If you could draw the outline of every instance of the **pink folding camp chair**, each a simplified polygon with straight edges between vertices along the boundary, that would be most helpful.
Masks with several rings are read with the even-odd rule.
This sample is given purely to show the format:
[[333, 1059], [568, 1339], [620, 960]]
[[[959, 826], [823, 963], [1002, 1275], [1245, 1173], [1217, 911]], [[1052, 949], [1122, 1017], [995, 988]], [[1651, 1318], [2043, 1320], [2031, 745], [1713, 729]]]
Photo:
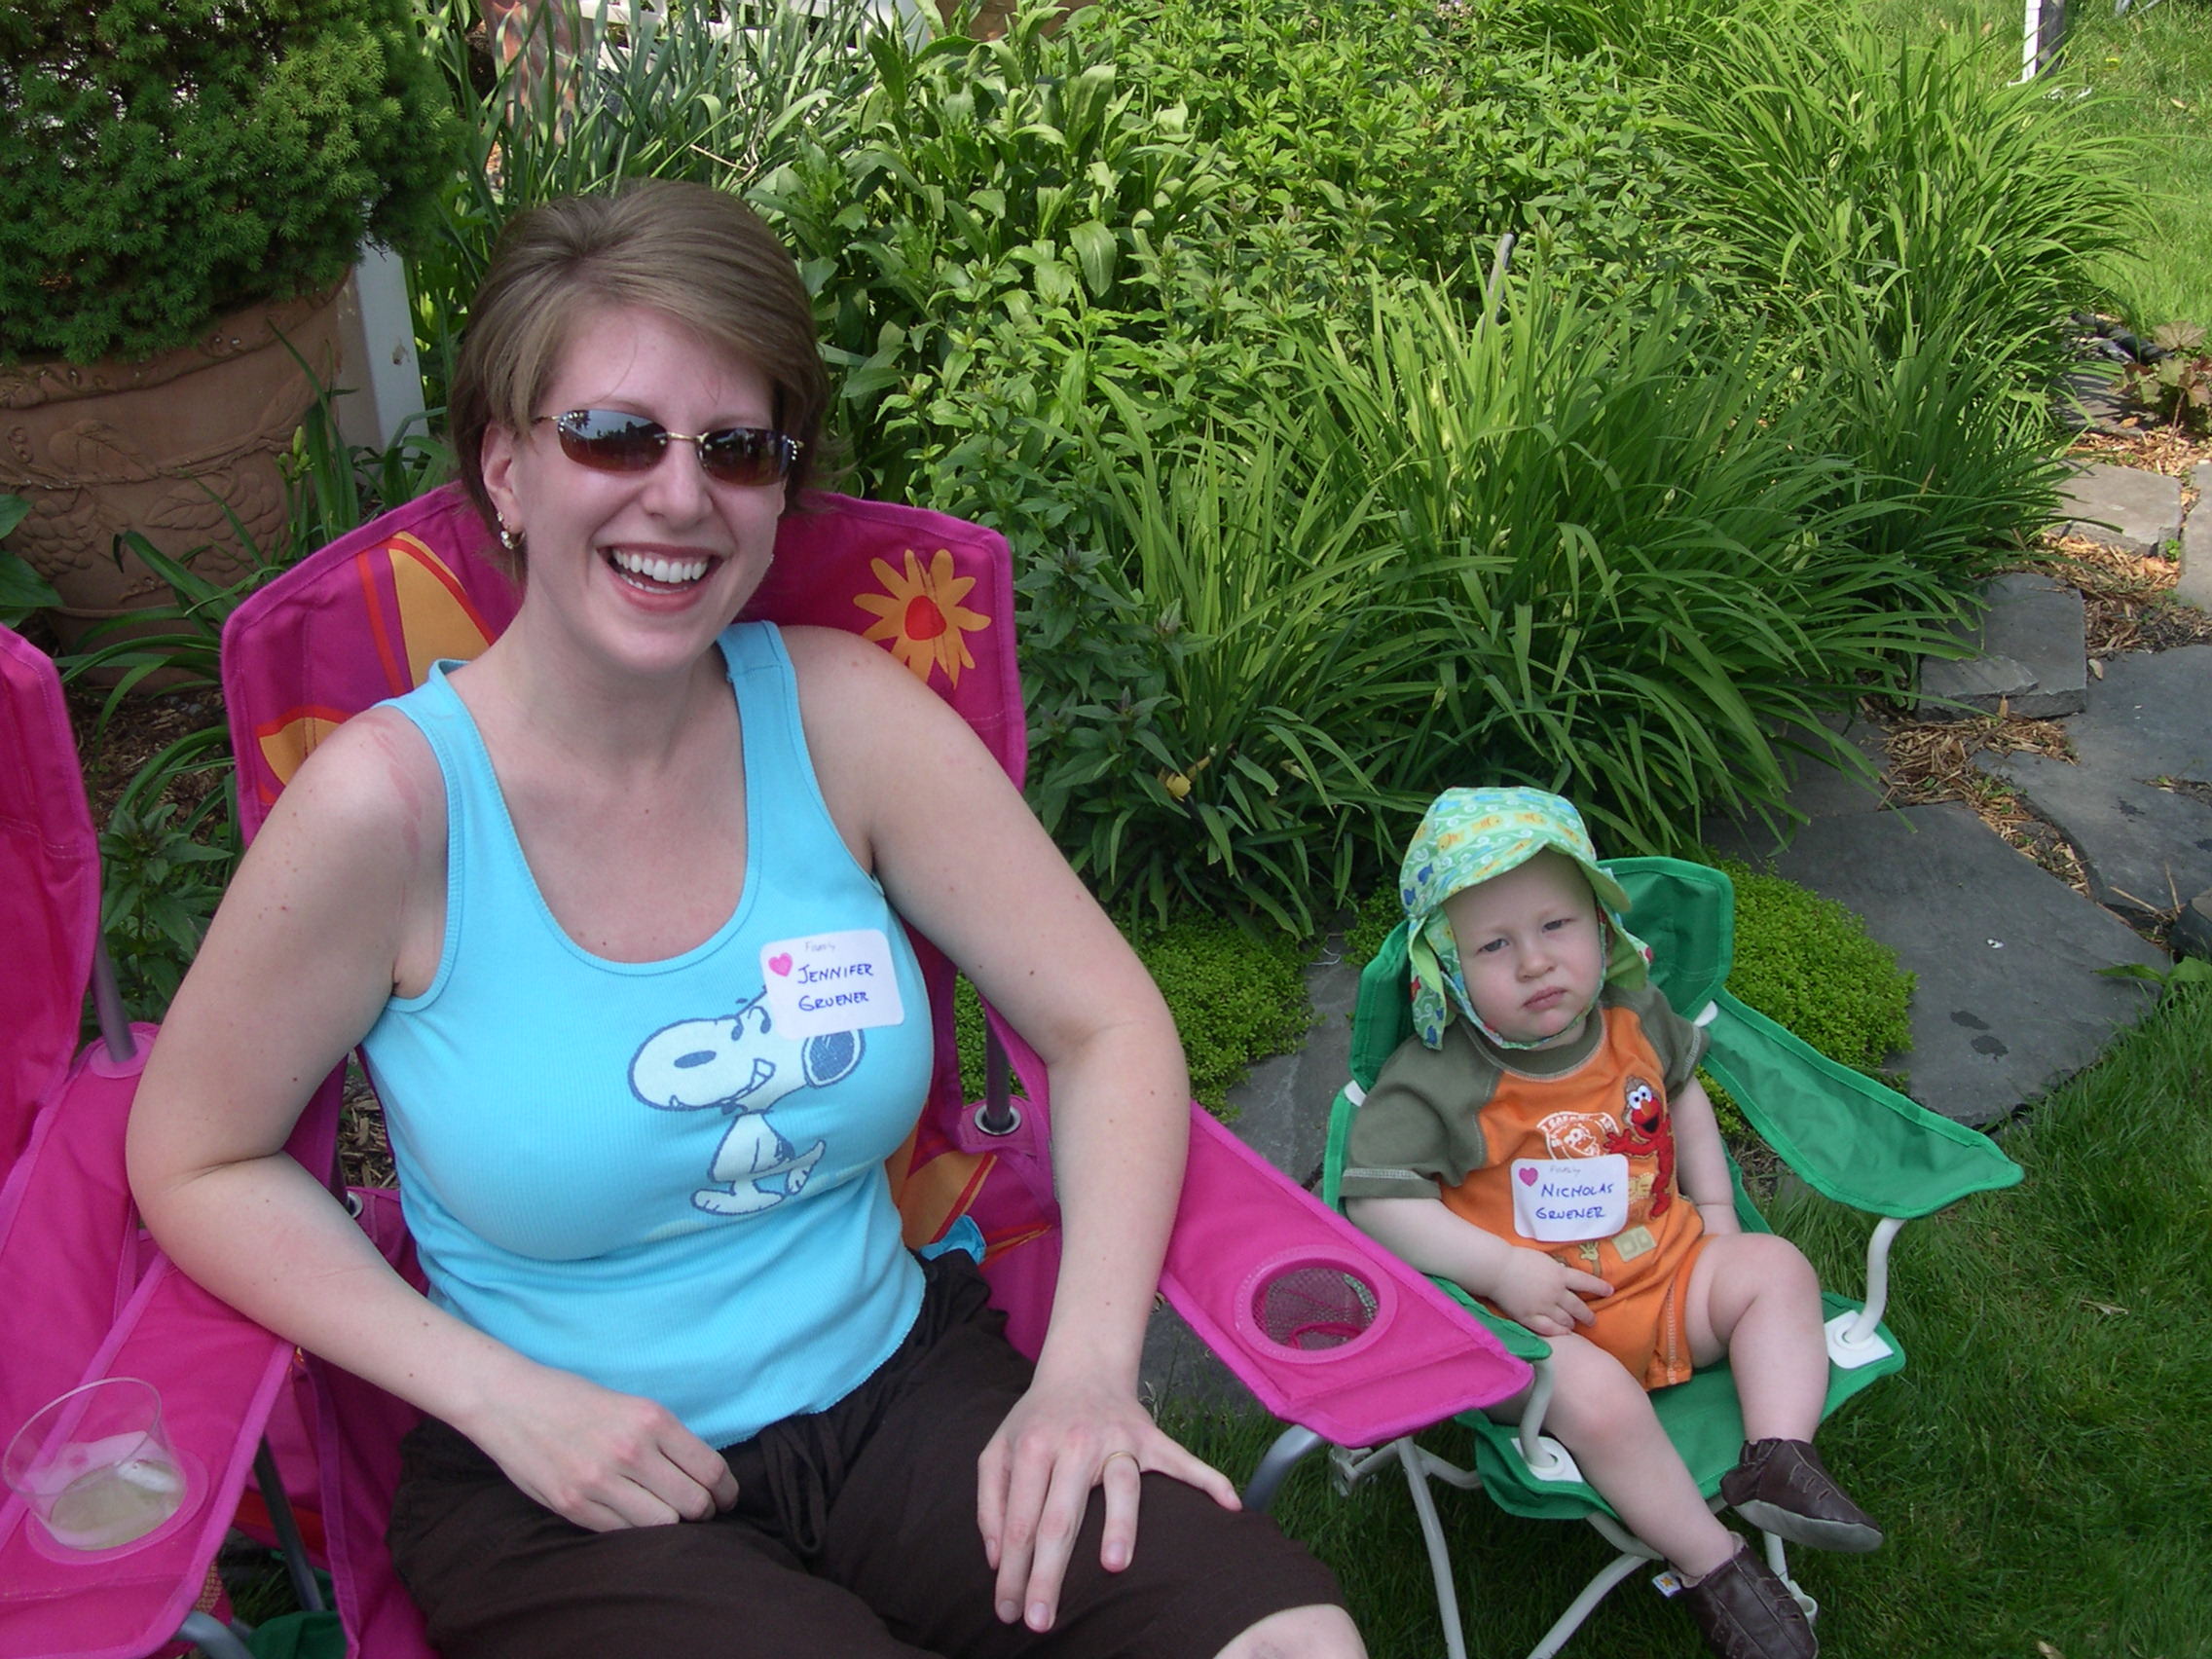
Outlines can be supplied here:
[[[1311, 1443], [1370, 1446], [1517, 1392], [1530, 1373], [1425, 1279], [1377, 1248], [1193, 1106], [1188, 1172], [1161, 1286], [1170, 1303], [1272, 1413], [1300, 1426], [1302, 1444], [1277, 1449], [1246, 1496], [1263, 1507], [1286, 1468]], [[241, 828], [250, 836], [313, 745], [352, 714], [421, 683], [433, 660], [475, 656], [512, 618], [518, 595], [488, 557], [488, 535], [464, 498], [450, 486], [391, 513], [313, 556], [240, 608], [225, 632], [224, 686], [237, 758]], [[1018, 786], [1026, 757], [1007, 544], [994, 533], [936, 514], [823, 496], [780, 527], [776, 565], [747, 615], [849, 629], [878, 642], [963, 715]], [[1044, 1336], [1059, 1262], [1050, 1164], [1050, 1106], [1042, 1062], [991, 1010], [990, 1083], [981, 1103], [963, 1098], [953, 1037], [952, 967], [917, 937], [936, 1026], [937, 1064], [924, 1113], [889, 1168], [909, 1245], [972, 1238], [1015, 1345], [1033, 1356]], [[313, 1504], [350, 1649], [377, 1659], [415, 1659], [430, 1650], [381, 1541], [412, 1408], [346, 1373], [308, 1359], [308, 1429], [316, 1468], [289, 1467], [264, 1482]], [[287, 1149], [311, 1171], [333, 1171], [342, 1077], [334, 1072], [312, 1099]], [[395, 1193], [358, 1190], [345, 1196], [366, 1232], [401, 1272], [422, 1283]], [[259, 1435], [291, 1350], [277, 1344], [265, 1388], [231, 1392], [240, 1446]], [[17, 1646], [0, 1624], [0, 1659], [47, 1649]], [[112, 1180], [121, 1191], [118, 1127]], [[1009, 1065], [1026, 1098], [1013, 1097]]]
[[[292, 1347], [244, 1320], [172, 1269], [138, 1227], [123, 1170], [123, 1129], [154, 1028], [128, 1024], [98, 943], [99, 858], [59, 680], [51, 659], [11, 631], [0, 629], [0, 1443], [45, 1405], [84, 1383], [109, 1377], [140, 1377], [158, 1388], [166, 1435], [181, 1457], [189, 1483], [180, 1512], [138, 1542], [97, 1557], [57, 1549], [13, 1493], [0, 1511], [0, 1654], [140, 1659], [180, 1635], [228, 1659], [244, 1653], [211, 1613], [210, 1567], [257, 1457], [260, 1428], [292, 1362]], [[104, 1038], [77, 1053], [77, 1035], [90, 981]], [[273, 1506], [288, 1530], [281, 1495]]]

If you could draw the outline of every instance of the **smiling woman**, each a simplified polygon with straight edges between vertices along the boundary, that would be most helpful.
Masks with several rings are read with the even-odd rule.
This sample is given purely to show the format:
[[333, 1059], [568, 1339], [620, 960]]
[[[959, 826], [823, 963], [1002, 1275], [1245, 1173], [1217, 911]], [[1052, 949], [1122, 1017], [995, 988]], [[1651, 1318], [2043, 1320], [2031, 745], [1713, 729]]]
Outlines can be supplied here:
[[[661, 185], [540, 207], [511, 225], [476, 303], [450, 394], [464, 485], [525, 582], [515, 619], [480, 655], [339, 726], [304, 760], [250, 849], [170, 1014], [130, 1125], [132, 1186], [149, 1226], [187, 1273], [288, 1339], [422, 1408], [388, 1532], [394, 1561], [445, 1656], [954, 1653], [1354, 1656], [1361, 1648], [1328, 1573], [1154, 1424], [1135, 1399], [1136, 1363], [1181, 1180], [1188, 1081], [1161, 998], [969, 726], [916, 674], [964, 667], [960, 581], [912, 566], [896, 620], [930, 654], [898, 661], [849, 633], [731, 621], [760, 586], [804, 482], [825, 400], [807, 298], [790, 259], [744, 205], [699, 187]], [[908, 928], [934, 941], [1024, 1036], [1048, 1066], [1063, 1246], [1052, 1319], [1034, 1367], [1006, 1343], [978, 1273], [956, 1252], [923, 1265], [904, 1249], [884, 1161], [913, 1128], [931, 1076], [932, 1024]], [[431, 1293], [417, 1297], [282, 1148], [317, 1077], [358, 1043], [385, 1105], [406, 1214]]]

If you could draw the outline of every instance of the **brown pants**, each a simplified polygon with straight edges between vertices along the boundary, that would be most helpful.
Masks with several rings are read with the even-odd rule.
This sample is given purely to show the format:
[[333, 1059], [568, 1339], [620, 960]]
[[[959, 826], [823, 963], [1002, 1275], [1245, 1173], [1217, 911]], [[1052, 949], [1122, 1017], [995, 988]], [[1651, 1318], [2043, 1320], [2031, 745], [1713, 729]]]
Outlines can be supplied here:
[[409, 1435], [387, 1542], [444, 1659], [728, 1659], [934, 1654], [990, 1659], [1209, 1659], [1241, 1631], [1280, 1609], [1342, 1602], [1332, 1574], [1265, 1517], [1224, 1511], [1202, 1493], [1163, 1475], [1144, 1475], [1136, 1557], [1120, 1574], [1099, 1567], [1103, 1497], [1095, 1489], [1068, 1568], [1054, 1629], [1042, 1635], [999, 1623], [976, 1517], [977, 1456], [1029, 1382], [1030, 1366], [1004, 1340], [980, 1274], [957, 1252], [929, 1265], [924, 1307], [904, 1344], [866, 1382], [828, 1412], [784, 1419], [722, 1454], [741, 1484], [737, 1506], [711, 1521], [595, 1533], [571, 1524], [523, 1495], [472, 1443], [433, 1419]]

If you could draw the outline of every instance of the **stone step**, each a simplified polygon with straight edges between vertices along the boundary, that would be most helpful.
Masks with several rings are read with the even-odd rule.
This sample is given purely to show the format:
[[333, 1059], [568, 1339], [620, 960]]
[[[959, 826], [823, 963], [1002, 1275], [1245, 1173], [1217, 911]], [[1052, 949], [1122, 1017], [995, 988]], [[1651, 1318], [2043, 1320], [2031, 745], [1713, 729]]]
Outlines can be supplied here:
[[2212, 461], [2194, 466], [2192, 482], [2198, 496], [2185, 523], [2181, 539], [2181, 577], [2175, 593], [2179, 600], [2212, 612]]
[[1920, 664], [1921, 714], [1930, 720], [1962, 718], [1959, 706], [1995, 715], [2001, 709], [2018, 718], [2050, 719], [2076, 714], [2085, 706], [2088, 678], [2083, 597], [2074, 589], [2044, 575], [2015, 571], [1996, 577], [1981, 590], [1986, 609], [1979, 625], [1960, 626], [1956, 636], [1976, 654], [1957, 659], [1924, 656]]
[[2181, 480], [2142, 468], [2107, 463], [2083, 464], [2065, 486], [2061, 505], [2065, 518], [2059, 534], [2080, 536], [2140, 556], [2159, 552], [2165, 543], [2180, 535], [2182, 528]]
[[2212, 807], [2194, 791], [2164, 787], [2152, 780], [2212, 786], [2212, 645], [2119, 656], [2091, 688], [2086, 710], [2066, 728], [2078, 757], [2072, 761], [2028, 754], [1976, 756], [1977, 768], [2016, 788], [2032, 809], [2058, 829], [2082, 855], [2095, 900], [2116, 910], [2147, 915], [2172, 910], [2212, 886]]
[[2104, 977], [2099, 970], [2129, 962], [2163, 968], [2168, 959], [2127, 926], [2021, 856], [1962, 804], [1942, 804], [1817, 818], [1781, 846], [1771, 834], [1748, 826], [1712, 827], [1708, 841], [1853, 909], [1918, 980], [1910, 1008], [1913, 1047], [1889, 1061], [1906, 1075], [1909, 1093], [1931, 1109], [1971, 1124], [2000, 1118], [2093, 1061], [2118, 1031], [2151, 1006], [2140, 983]]

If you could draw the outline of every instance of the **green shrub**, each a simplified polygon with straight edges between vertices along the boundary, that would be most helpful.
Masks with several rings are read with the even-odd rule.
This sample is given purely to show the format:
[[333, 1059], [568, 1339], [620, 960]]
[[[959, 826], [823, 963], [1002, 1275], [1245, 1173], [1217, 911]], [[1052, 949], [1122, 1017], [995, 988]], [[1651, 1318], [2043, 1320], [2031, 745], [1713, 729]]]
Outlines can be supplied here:
[[[1571, 795], [1609, 844], [1624, 854], [1678, 850], [1705, 804], [1774, 805], [1785, 789], [1776, 734], [1819, 746], [1821, 712], [1845, 706], [1866, 683], [1894, 683], [1904, 654], [1925, 647], [1960, 604], [1950, 585], [1860, 544], [1866, 524], [1894, 504], [1838, 505], [1855, 479], [1850, 464], [1823, 454], [1815, 399], [1764, 360], [1757, 342], [1717, 342], [1665, 290], [1646, 309], [1619, 299], [1587, 304], [1561, 293], [1541, 264], [1511, 284], [1500, 319], [1468, 325], [1434, 289], [1379, 288], [1369, 324], [1306, 352], [1316, 405], [1331, 412], [1307, 461], [1319, 474], [1349, 468], [1337, 498], [1374, 478], [1404, 554], [1376, 625], [1384, 638], [1362, 687], [1392, 730], [1365, 751], [1377, 795], [1419, 809], [1444, 786], [1522, 782]], [[1412, 820], [1375, 824], [1377, 859], [1392, 866]]]
[[[1124, 584], [1114, 603], [1147, 647], [1146, 671], [1114, 703], [1061, 703], [1028, 793], [1041, 818], [1105, 903], [1142, 904], [1160, 918], [1195, 903], [1219, 913], [1259, 910], [1284, 929], [1310, 934], [1318, 898], [1340, 903], [1350, 888], [1361, 839], [1378, 811], [1412, 804], [1377, 792], [1371, 778], [1382, 687], [1364, 667], [1390, 646], [1359, 647], [1363, 636], [1390, 637], [1392, 542], [1375, 533], [1371, 498], [1316, 486], [1312, 439], [1280, 410], [1266, 410], [1240, 429], [1203, 435], [1179, 454], [1161, 454], [1138, 434], [1130, 462], [1098, 464], [1089, 473], [1115, 509], [1102, 536], [1108, 570]], [[1051, 687], [1059, 673], [1048, 658], [1038, 666], [1041, 687]]]
[[[791, 158], [804, 138], [839, 148], [847, 123], [873, 81], [872, 67], [856, 44], [871, 9], [868, 0], [824, 0], [811, 7], [677, 0], [654, 10], [637, 8], [606, 49], [575, 58], [566, 83], [541, 76], [533, 100], [518, 96], [514, 70], [488, 77], [468, 46], [478, 10], [474, 0], [426, 0], [431, 42], [454, 108], [466, 130], [461, 168], [441, 197], [441, 235], [415, 268], [414, 281], [426, 378], [442, 389], [472, 297], [502, 227], [517, 212], [562, 196], [590, 194], [638, 178], [676, 178], [741, 190]], [[584, 0], [583, 15], [595, 16], [596, 0]]]
[[1773, 874], [1755, 872], [1739, 861], [1716, 861], [1735, 885], [1735, 953], [1727, 988], [1748, 1006], [1769, 1016], [1832, 1060], [1872, 1076], [1889, 1053], [1911, 1047], [1908, 1012], [1916, 976], [1898, 967], [1895, 952], [1868, 935], [1862, 920], [1846, 907]]
[[365, 237], [405, 248], [424, 232], [455, 138], [408, 0], [19, 0], [0, 11], [0, 359], [55, 353], [84, 363], [111, 354], [139, 357], [187, 343], [227, 309], [325, 287], [345, 276]]
[[[1218, 1116], [1226, 1112], [1226, 1095], [1255, 1061], [1296, 1048], [1312, 1022], [1302, 973], [1308, 952], [1286, 935], [1260, 936], [1226, 922], [1198, 918], [1139, 925], [1130, 935], [1131, 942], [1169, 1006], [1181, 1036], [1195, 1098]], [[964, 1088], [968, 1099], [981, 1098], [985, 1081], [985, 1040], [981, 1005], [973, 986], [964, 977], [956, 983], [956, 1024]]]
[[1601, 56], [1564, 57], [1542, 44], [1515, 51], [1453, 27], [1445, 10], [1358, 0], [1225, 0], [1209, 5], [1142, 0], [1112, 8], [1098, 48], [1162, 100], [1185, 105], [1194, 133], [1221, 147], [1230, 182], [1224, 201], [1250, 242], [1306, 243], [1313, 271], [1355, 298], [1367, 272], [1427, 276], [1456, 272], [1471, 294], [1500, 233], [1542, 234], [1556, 261], [1649, 272], [1664, 158], [1656, 142], [1658, 104], [1649, 89], [1625, 86]]
[[140, 811], [128, 799], [120, 802], [99, 837], [102, 876], [101, 924], [125, 1007], [139, 1018], [160, 1019], [191, 963], [221, 898], [234, 852], [196, 838], [198, 812], [178, 818], [174, 801], [150, 801]]
[[1770, 318], [1779, 335], [1822, 362], [1829, 340], [1849, 337], [1861, 315], [1884, 355], [1898, 356], [1910, 334], [1941, 339], [1961, 357], [1997, 361], [2011, 370], [2011, 387], [2043, 392], [2071, 360], [2065, 316], [2089, 294], [2091, 261], [2123, 242], [2129, 222], [2120, 153], [2034, 85], [2007, 85], [2017, 69], [2017, 46], [1951, 30], [1898, 35], [1850, 18], [1825, 18], [1800, 9], [1794, 17], [1741, 18], [1669, 83], [1675, 114], [1668, 135], [1681, 167], [1669, 198], [1709, 282], [1747, 316]]

